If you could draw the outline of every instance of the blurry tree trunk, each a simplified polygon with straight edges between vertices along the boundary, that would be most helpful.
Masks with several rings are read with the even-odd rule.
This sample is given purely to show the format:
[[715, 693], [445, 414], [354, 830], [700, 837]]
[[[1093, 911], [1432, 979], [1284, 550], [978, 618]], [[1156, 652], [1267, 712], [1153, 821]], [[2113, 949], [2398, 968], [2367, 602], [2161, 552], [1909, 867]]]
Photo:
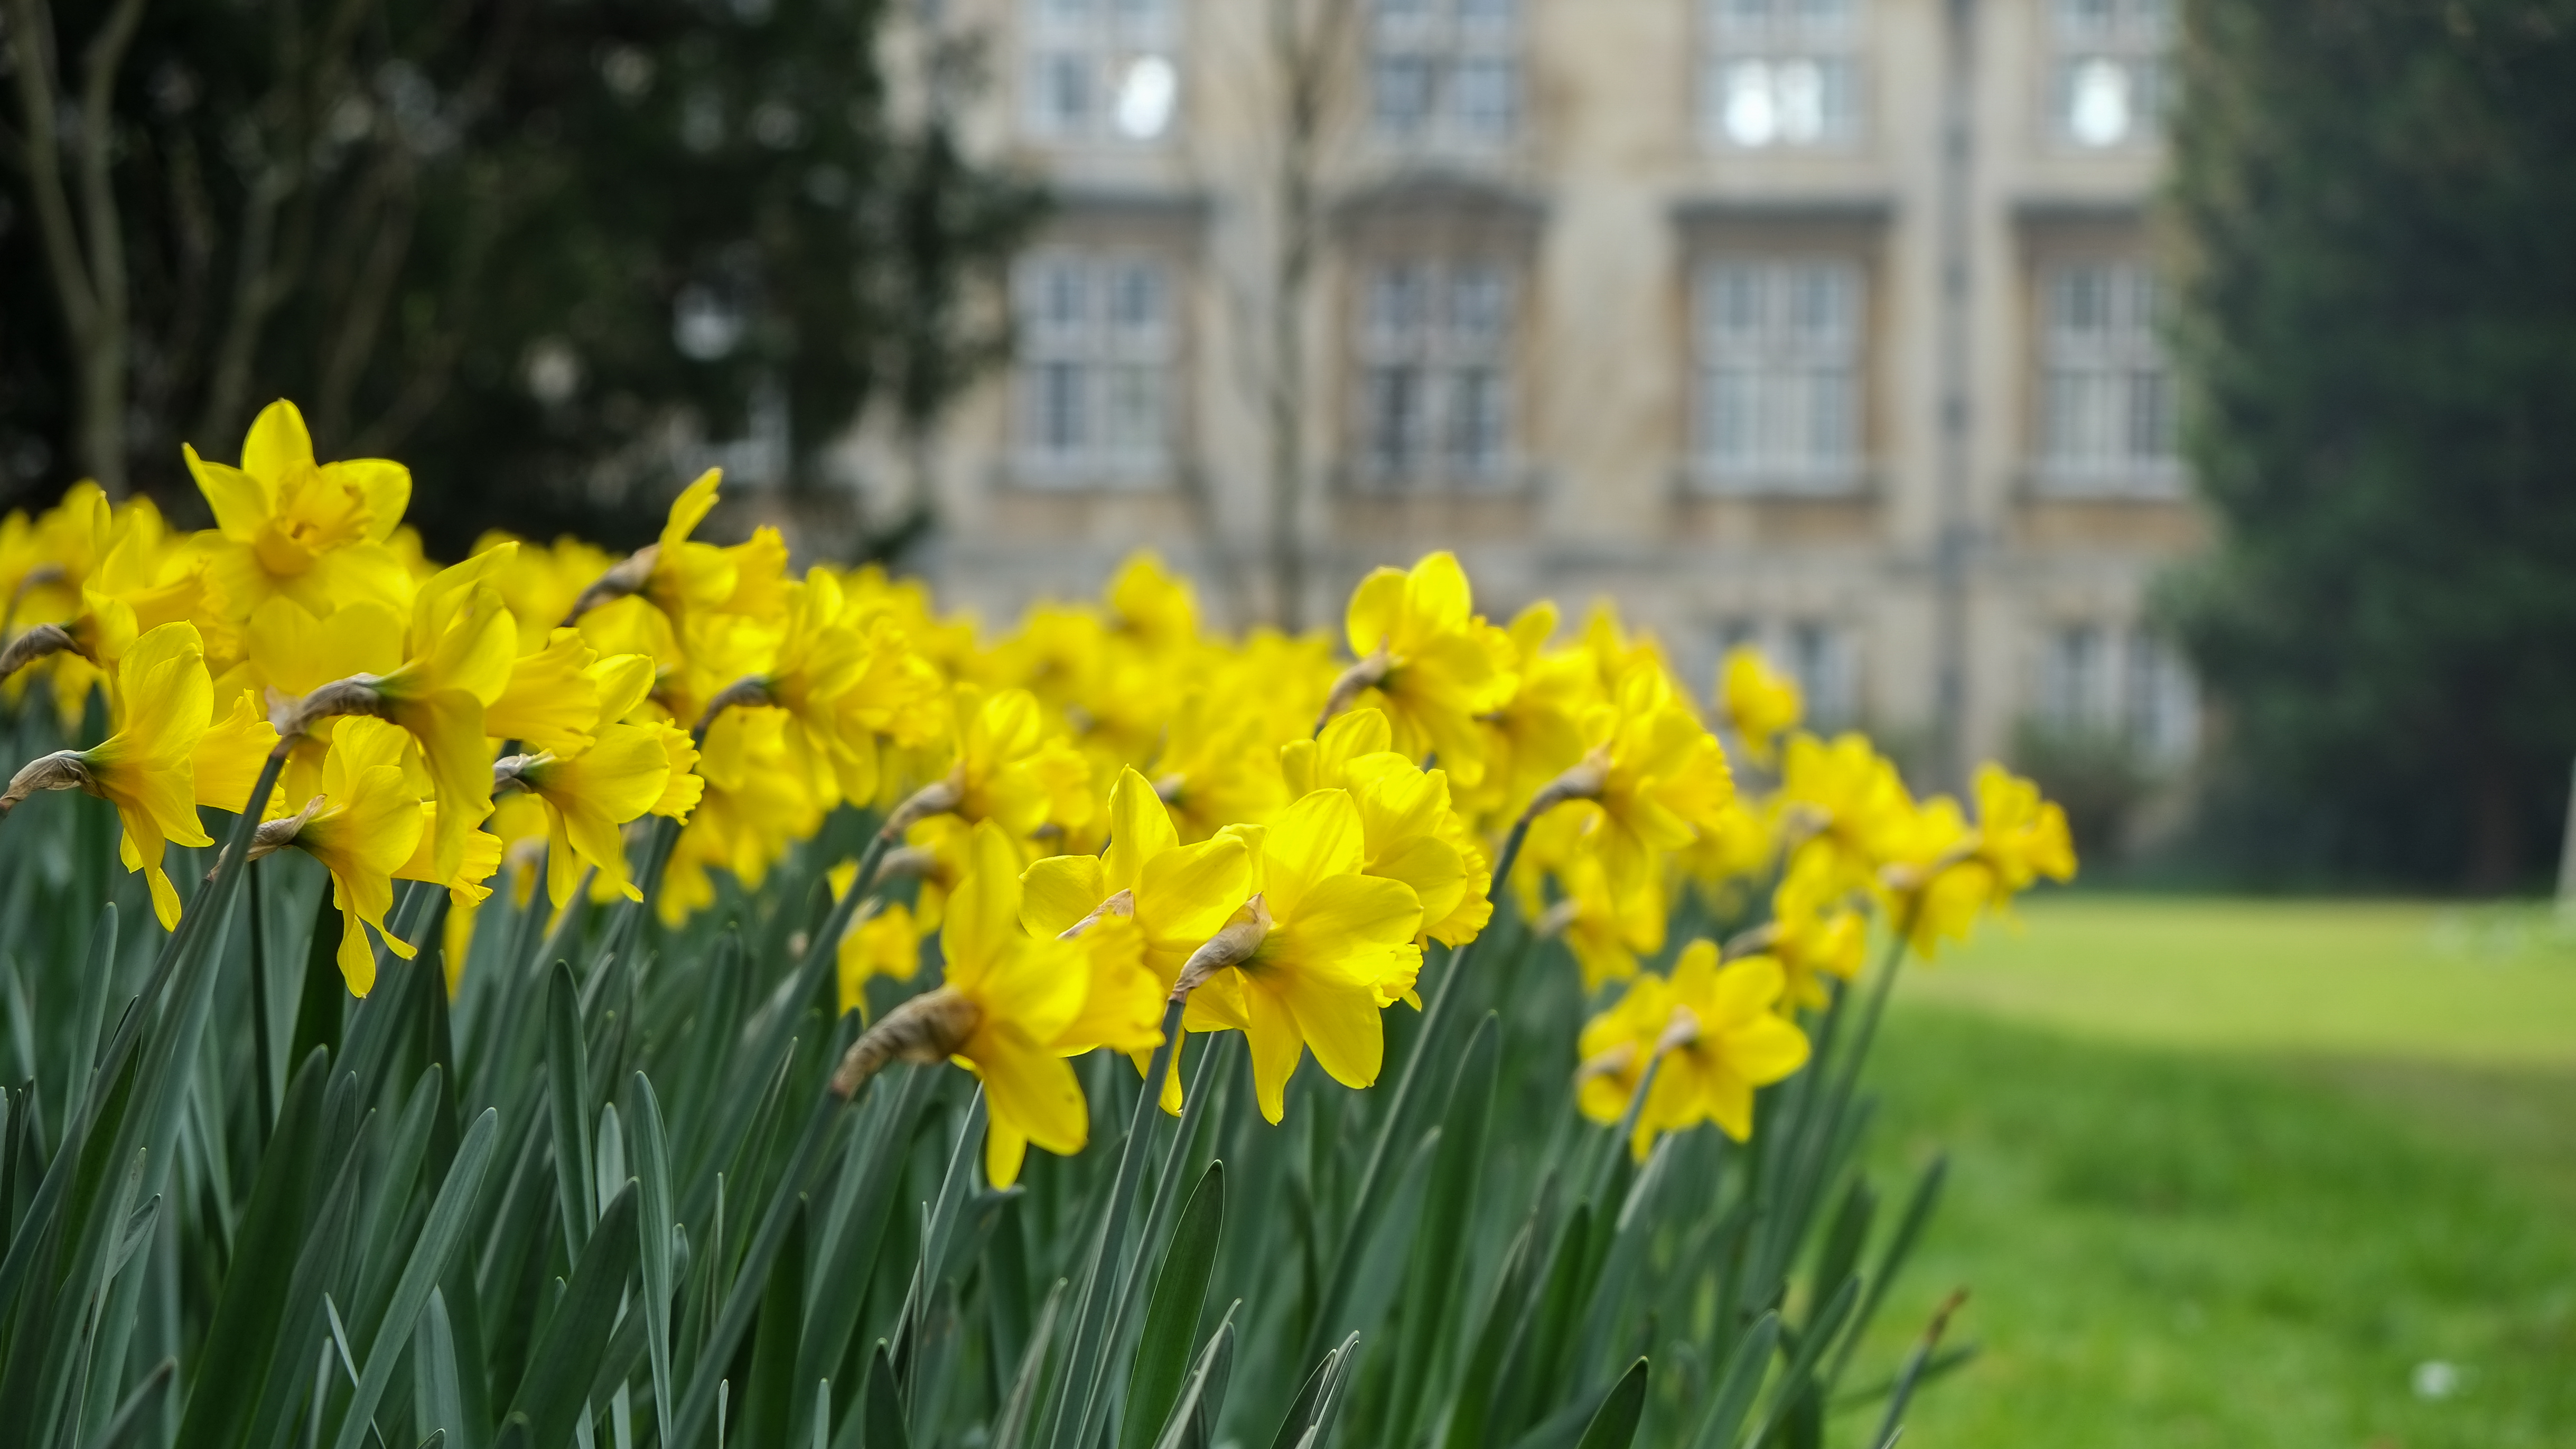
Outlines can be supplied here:
[[[78, 132], [66, 138], [60, 126], [60, 71], [50, 8], [43, 0], [8, 0], [8, 36], [24, 134], [19, 157], [37, 215], [43, 249], [74, 357], [76, 453], [82, 467], [114, 497], [126, 489], [125, 420], [131, 343], [128, 287], [121, 225], [111, 174], [115, 137], [115, 79], [142, 17], [144, 0], [121, 0], [92, 36], [83, 54]], [[67, 152], [76, 169], [79, 218], [63, 173]]]
[[1280, 629], [1301, 631], [1309, 568], [1302, 531], [1309, 460], [1306, 446], [1311, 414], [1306, 328], [1315, 266], [1321, 243], [1320, 166], [1330, 112], [1331, 84], [1349, 38], [1350, 0], [1270, 0], [1270, 44], [1281, 90], [1279, 157], [1274, 186], [1279, 231], [1269, 317], [1266, 397], [1269, 438], [1267, 469], [1272, 614]]

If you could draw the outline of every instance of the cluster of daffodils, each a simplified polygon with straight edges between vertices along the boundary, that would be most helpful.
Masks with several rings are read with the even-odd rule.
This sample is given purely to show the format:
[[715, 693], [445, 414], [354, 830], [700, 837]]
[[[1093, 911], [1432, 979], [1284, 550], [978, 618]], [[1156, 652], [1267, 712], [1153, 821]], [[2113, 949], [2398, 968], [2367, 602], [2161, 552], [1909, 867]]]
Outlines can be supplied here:
[[[831, 919], [844, 1008], [863, 1011], [877, 977], [910, 990], [858, 1038], [833, 1083], [846, 1096], [889, 1061], [953, 1061], [981, 1077], [989, 1110], [988, 1177], [1012, 1182], [1030, 1143], [1060, 1155], [1083, 1147], [1090, 1115], [1070, 1059], [1103, 1048], [1171, 1065], [1156, 1091], [1177, 1109], [1181, 1032], [1242, 1032], [1262, 1113], [1275, 1123], [1303, 1058], [1352, 1088], [1377, 1080], [1386, 1010], [1417, 1008], [1426, 947], [1452, 947], [1449, 982], [1507, 894], [1536, 935], [1562, 941], [1600, 1012], [1582, 1032], [1581, 1105], [1646, 1142], [1704, 1121], [1745, 1137], [1755, 1088], [1794, 1073], [1809, 1055], [1806, 1025], [1860, 969], [1873, 917], [1925, 953], [2039, 878], [2072, 874], [2064, 818], [2028, 784], [1991, 768], [1977, 779], [1975, 819], [1946, 797], [1917, 801], [1865, 739], [1801, 734], [1795, 687], [1739, 651], [1706, 702], [1606, 608], [1570, 632], [1546, 602], [1495, 625], [1449, 554], [1367, 576], [1349, 601], [1343, 638], [1208, 631], [1188, 586], [1146, 555], [1129, 561], [1096, 604], [1038, 606], [997, 640], [876, 570], [790, 569], [774, 529], [725, 545], [694, 536], [718, 500], [712, 472], [680, 493], [657, 542], [620, 559], [583, 543], [487, 535], [461, 564], [433, 565], [401, 523], [410, 475], [380, 459], [317, 463], [300, 415], [280, 401], [254, 422], [237, 468], [186, 453], [217, 526], [193, 535], [83, 484], [47, 513], [0, 522], [0, 688], [11, 708], [34, 708], [40, 683], [73, 736], [103, 695], [104, 740], [26, 763], [0, 795], [0, 814], [42, 789], [80, 789], [113, 802], [165, 928], [185, 907], [163, 864], [166, 844], [209, 845], [198, 807], [258, 815], [251, 856], [295, 848], [325, 864], [344, 926], [337, 960], [352, 993], [371, 989], [380, 953], [406, 957], [438, 930], [451, 983], [472, 964], [473, 914], [497, 887], [560, 912], [627, 900], [672, 930], [761, 884], [844, 807], [882, 822], [866, 855], [831, 872], [843, 900]], [[1667, 927], [1688, 892], [1758, 925], [1668, 950]], [[427, 882], [397, 914], [394, 880]]]

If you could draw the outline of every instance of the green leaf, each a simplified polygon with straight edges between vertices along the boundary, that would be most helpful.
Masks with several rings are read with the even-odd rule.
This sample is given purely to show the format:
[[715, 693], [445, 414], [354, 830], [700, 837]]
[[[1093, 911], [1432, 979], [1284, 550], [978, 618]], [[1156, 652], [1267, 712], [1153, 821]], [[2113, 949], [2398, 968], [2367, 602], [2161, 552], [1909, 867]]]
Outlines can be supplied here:
[[67, 1058], [63, 1100], [77, 1111], [88, 1094], [97, 1051], [106, 996], [115, 973], [114, 966], [118, 940], [118, 917], [113, 902], [103, 905], [92, 932], [82, 971], [71, 1053]]
[[1152, 1449], [1209, 1449], [1231, 1369], [1234, 1309], [1230, 1308], [1202, 1350]]
[[558, 960], [550, 974], [545, 1010], [547, 1081], [558, 1194], [568, 1260], [579, 1260], [595, 1217], [594, 1175], [587, 1100], [588, 1054], [578, 1015], [578, 992], [568, 966]]
[[452, 1325], [442, 1290], [432, 1289], [418, 1332], [420, 1341], [413, 1354], [415, 1377], [414, 1395], [424, 1420], [458, 1449], [470, 1449], [473, 1442], [467, 1431], [468, 1414], [463, 1401], [462, 1377]]
[[742, 1398], [742, 1437], [747, 1444], [788, 1443], [787, 1430], [794, 1406], [789, 1399], [797, 1387], [794, 1372], [797, 1347], [803, 1333], [802, 1314], [804, 1279], [807, 1269], [805, 1245], [810, 1215], [808, 1203], [799, 1197], [783, 1246], [772, 1260], [755, 1327], [751, 1367]]
[[1224, 1215], [1224, 1179], [1222, 1163], [1211, 1163], [1181, 1214], [1163, 1258], [1130, 1371], [1124, 1421], [1120, 1441], [1124, 1449], [1144, 1449], [1179, 1394], [1188, 1366], [1188, 1344], [1200, 1317], [1219, 1245]]
[[1808, 1390], [1814, 1367], [1848, 1317], [1859, 1296], [1861, 1284], [1857, 1275], [1847, 1278], [1815, 1314], [1805, 1331], [1797, 1336], [1790, 1361], [1752, 1438], [1759, 1444], [1786, 1415], [1795, 1401]]
[[175, 1359], [163, 1358], [130, 1392], [88, 1442], [88, 1449], [123, 1449], [126, 1445], [143, 1443], [145, 1430], [177, 1367]]
[[1431, 1166], [1407, 1272], [1393, 1402], [1397, 1416], [1391, 1425], [1395, 1443], [1410, 1443], [1433, 1406], [1432, 1386], [1441, 1349], [1456, 1335], [1451, 1322], [1458, 1296], [1470, 1214], [1485, 1156], [1485, 1140], [1491, 1104], [1498, 1092], [1499, 1018], [1489, 1011], [1477, 1026], [1460, 1061], [1440, 1131], [1439, 1148]]
[[1326, 1438], [1339, 1402], [1339, 1391], [1357, 1348], [1358, 1335], [1352, 1334], [1326, 1355], [1308, 1377], [1290, 1407], [1273, 1442], [1273, 1449], [1312, 1449]]
[[648, 1078], [639, 1070], [629, 1081], [632, 1150], [641, 1195], [639, 1209], [640, 1254], [650, 1363], [660, 1444], [672, 1444], [673, 1376], [670, 1340], [672, 1303], [677, 1281], [671, 1254], [675, 1222], [668, 1142], [659, 1101]]
[[1644, 1409], [1648, 1385], [1648, 1361], [1641, 1357], [1622, 1376], [1594, 1415], [1577, 1445], [1577, 1449], [1629, 1449]]
[[1849, 1330], [1824, 1381], [1829, 1391], [1841, 1381], [1858, 1346], [1874, 1320], [1891, 1283], [1906, 1262], [1938, 1202], [1947, 1175], [1947, 1155], [1935, 1155], [1918, 1178], [1894, 1233], [1881, 1251], [1875, 1271], [1869, 1277]]
[[879, 1340], [871, 1354], [861, 1412], [866, 1429], [862, 1443], [866, 1449], [910, 1449], [910, 1438], [886, 1342]]
[[990, 1449], [1019, 1449], [1025, 1440], [1052, 1338], [1052, 1332], [1068, 1286], [1067, 1280], [1059, 1279], [1053, 1285], [1035, 1321], [1027, 1347], [1023, 1350], [1010, 1392], [995, 1426]]
[[1757, 1396], [1777, 1346], [1781, 1327], [1778, 1312], [1766, 1312], [1738, 1341], [1712, 1399], [1711, 1406], [1693, 1442], [1695, 1449], [1731, 1449], [1743, 1420]]
[[437, 1283], [463, 1244], [472, 1205], [493, 1152], [497, 1133], [497, 1114], [487, 1109], [467, 1132], [456, 1159], [431, 1208], [387, 1308], [382, 1328], [368, 1352], [367, 1362], [335, 1443], [336, 1449], [357, 1449], [367, 1433], [371, 1416], [402, 1359], [403, 1351]]
[[538, 1344], [509, 1413], [526, 1417], [529, 1441], [543, 1445], [566, 1445], [582, 1415], [638, 1261], [638, 1191], [631, 1181], [603, 1213]]

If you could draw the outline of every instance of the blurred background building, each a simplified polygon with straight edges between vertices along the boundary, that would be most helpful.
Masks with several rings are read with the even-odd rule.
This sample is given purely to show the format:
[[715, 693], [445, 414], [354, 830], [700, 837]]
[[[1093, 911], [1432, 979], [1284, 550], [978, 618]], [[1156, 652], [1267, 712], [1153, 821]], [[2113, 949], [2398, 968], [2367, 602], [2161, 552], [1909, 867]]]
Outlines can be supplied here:
[[1894, 732], [1935, 775], [2045, 735], [2107, 742], [2151, 764], [2186, 760], [2200, 731], [2190, 676], [2141, 620], [2149, 579], [2204, 535], [2176, 458], [2174, 391], [2159, 344], [2154, 224], [2172, 21], [2166, 0], [949, 0], [935, 24], [982, 38], [988, 77], [963, 125], [974, 147], [1043, 176], [1058, 202], [1044, 234], [1015, 264], [1016, 359], [953, 411], [909, 487], [934, 487], [941, 526], [926, 563], [944, 595], [998, 620], [1033, 596], [1088, 594], [1139, 543], [1201, 576], [1220, 615], [1317, 625], [1364, 569], [1454, 546], [1498, 618], [1534, 597], [1609, 598], [1704, 679], [1727, 644], [1755, 640], [1802, 680], [1815, 718]]

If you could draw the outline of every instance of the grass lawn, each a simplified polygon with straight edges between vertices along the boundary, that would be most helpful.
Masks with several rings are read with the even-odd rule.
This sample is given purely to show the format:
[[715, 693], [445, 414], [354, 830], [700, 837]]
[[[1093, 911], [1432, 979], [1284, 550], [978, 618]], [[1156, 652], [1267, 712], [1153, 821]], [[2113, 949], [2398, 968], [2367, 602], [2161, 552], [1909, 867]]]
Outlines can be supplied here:
[[[1879, 1332], [1885, 1362], [1953, 1285], [1973, 1293], [1953, 1332], [1983, 1345], [1981, 1357], [1920, 1400], [1906, 1446], [2350, 1446], [2361, 1449], [2576, 1445], [2576, 950], [2536, 915], [2377, 904], [2208, 902], [2064, 896], [2031, 903], [2021, 935], [1995, 934], [1907, 982], [1880, 1046], [1882, 1187], [1942, 1148], [1953, 1158], [1948, 1199]], [[2419, 1394], [2428, 1363], [2453, 1366], [2449, 1394]]]

